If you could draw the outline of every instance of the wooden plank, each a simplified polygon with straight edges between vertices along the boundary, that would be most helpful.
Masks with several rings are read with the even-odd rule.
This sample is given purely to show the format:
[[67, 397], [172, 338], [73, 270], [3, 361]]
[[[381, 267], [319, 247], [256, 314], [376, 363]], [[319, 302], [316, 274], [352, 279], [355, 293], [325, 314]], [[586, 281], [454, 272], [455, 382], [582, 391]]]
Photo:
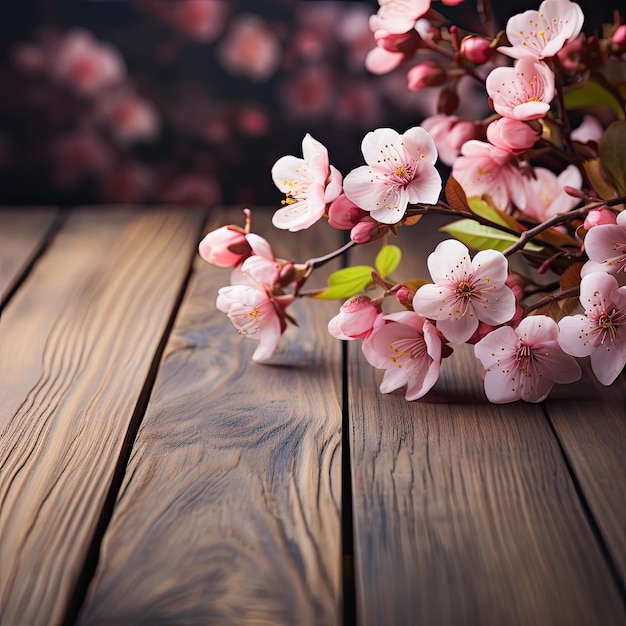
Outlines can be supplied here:
[[200, 214], [106, 209], [73, 214], [3, 314], [0, 330], [0, 527], [0, 612], [2, 624], [59, 624], [82, 567], [134, 409], [189, 266], [203, 218]]
[[[471, 346], [455, 346], [455, 354], [443, 363], [440, 381], [425, 399], [408, 404], [402, 390], [384, 396], [377, 390], [382, 376], [366, 362], [357, 345], [350, 345], [349, 388], [357, 611], [359, 624], [515, 625], [558, 624], [624, 624], [624, 611], [617, 587], [586, 518], [558, 444], [540, 406], [523, 404], [491, 405], [484, 398]], [[417, 275], [426, 277], [423, 253], [433, 248], [427, 222], [421, 222], [409, 234], [421, 245], [404, 245], [405, 260]]]
[[626, 447], [626, 375], [622, 374], [610, 387], [601, 386], [587, 369], [583, 378], [579, 383], [556, 394], [547, 403], [547, 410], [577, 480], [610, 552], [623, 586], [626, 569], [626, 458], [624, 454]]
[[[238, 336], [228, 319], [213, 306], [218, 288], [228, 283], [229, 272], [209, 266], [198, 258], [187, 299], [181, 307], [129, 465], [110, 526], [104, 538], [99, 566], [78, 623], [225, 624], [337, 624], [341, 599], [340, 499], [341, 495], [341, 345], [326, 334], [326, 325], [337, 305], [296, 301], [294, 311], [301, 328], [288, 330], [270, 366], [250, 362], [256, 342]], [[327, 228], [291, 234], [271, 230], [275, 253], [282, 258], [319, 254], [312, 244], [328, 242], [328, 251], [339, 242]], [[267, 234], [270, 214], [256, 216], [253, 231]], [[220, 217], [221, 224], [242, 222], [241, 211]]]
[[25, 208], [23, 209], [4, 209], [0, 211], [0, 307], [4, 303], [5, 297], [13, 287], [42, 245], [57, 215], [57, 210], [53, 208], [41, 208], [33, 209]]

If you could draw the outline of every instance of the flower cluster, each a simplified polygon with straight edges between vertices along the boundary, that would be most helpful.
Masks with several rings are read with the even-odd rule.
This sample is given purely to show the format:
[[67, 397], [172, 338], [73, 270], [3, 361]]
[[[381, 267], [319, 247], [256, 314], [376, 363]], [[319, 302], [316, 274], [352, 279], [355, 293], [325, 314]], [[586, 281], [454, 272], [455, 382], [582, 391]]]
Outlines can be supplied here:
[[[578, 4], [569, 0], [544, 0], [538, 8], [511, 17], [502, 32], [489, 32], [493, 28], [488, 3], [480, 3], [485, 31], [477, 35], [451, 24], [431, 8], [429, 0], [380, 0], [380, 9], [369, 21], [376, 46], [366, 60], [370, 71], [382, 74], [408, 64], [407, 89], [440, 88], [438, 113], [402, 133], [383, 127], [366, 134], [361, 145], [364, 163], [343, 176], [330, 162], [327, 148], [307, 134], [302, 144], [302, 157], [284, 156], [272, 168], [273, 181], [286, 198], [272, 220], [276, 228], [300, 231], [325, 217], [330, 227], [350, 231], [350, 241], [343, 248], [300, 264], [274, 259], [269, 243], [250, 233], [250, 214], [243, 229], [231, 225], [208, 234], [199, 247], [204, 260], [233, 270], [230, 287], [221, 288], [216, 306], [227, 313], [241, 333], [260, 342], [254, 360], [269, 360], [290, 317], [285, 310], [295, 298], [306, 296], [346, 300], [327, 328], [339, 340], [359, 340], [368, 363], [384, 371], [380, 391], [386, 393], [406, 386], [406, 400], [422, 398], [435, 384], [444, 359], [452, 356], [454, 344], [472, 344], [487, 398], [494, 403], [544, 401], [555, 384], [573, 383], [582, 376], [578, 359], [586, 356], [599, 383], [611, 386], [626, 365], [626, 131], [623, 78], [626, 59], [626, 25], [620, 15], [599, 34], [583, 34], [584, 16]], [[447, 214], [451, 220], [442, 230], [452, 237], [438, 244], [427, 259], [430, 276], [396, 283], [391, 277], [401, 261], [401, 250], [388, 242], [401, 227], [420, 228], [419, 220], [426, 214]], [[313, 294], [301, 290], [310, 275], [324, 263], [357, 245], [380, 244], [375, 267], [349, 266], [330, 275], [328, 288]], [[483, 87], [488, 108], [484, 119], [463, 119], [455, 114], [461, 82], [474, 81]], [[444, 187], [439, 162], [450, 168]], [[510, 263], [514, 256], [524, 263]]]

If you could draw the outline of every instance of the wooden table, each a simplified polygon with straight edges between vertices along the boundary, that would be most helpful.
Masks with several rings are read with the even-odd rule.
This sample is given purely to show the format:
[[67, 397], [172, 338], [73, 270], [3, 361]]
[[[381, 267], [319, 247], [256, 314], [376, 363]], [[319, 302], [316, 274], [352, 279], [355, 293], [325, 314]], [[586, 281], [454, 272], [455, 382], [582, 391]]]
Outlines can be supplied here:
[[[99, 207], [69, 211], [15, 209], [0, 211], [0, 285], [2, 289], [0, 340], [0, 619], [2, 626], [65, 624], [308, 624], [602, 626], [625, 624], [626, 494], [624, 377], [610, 388], [601, 387], [587, 374], [578, 385], [556, 389], [545, 404], [489, 405], [484, 398], [473, 354], [462, 345], [444, 364], [439, 382], [425, 399], [407, 404], [402, 393], [379, 394], [380, 374], [365, 362], [357, 344], [343, 345], [325, 332], [339, 304], [299, 301], [292, 307], [301, 327], [288, 330], [270, 366], [250, 362], [255, 343], [241, 337], [214, 305], [217, 288], [228, 283], [228, 271], [206, 265], [195, 253], [202, 234], [220, 224], [244, 222], [241, 210], [205, 214], [197, 210]], [[321, 225], [306, 232], [280, 234], [270, 227], [270, 212], [256, 212], [254, 230], [271, 238], [278, 256], [303, 260], [339, 245], [341, 234]], [[419, 224], [409, 234], [418, 242], [403, 249], [416, 274], [427, 275], [424, 263], [434, 235]], [[366, 247], [356, 253], [371, 262], [375, 251]]]

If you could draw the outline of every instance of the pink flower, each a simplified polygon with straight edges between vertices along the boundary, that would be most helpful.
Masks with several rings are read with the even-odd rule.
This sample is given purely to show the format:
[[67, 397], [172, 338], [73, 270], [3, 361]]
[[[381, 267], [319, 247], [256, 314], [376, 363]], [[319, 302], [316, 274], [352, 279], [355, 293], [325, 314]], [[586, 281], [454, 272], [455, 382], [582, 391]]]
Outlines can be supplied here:
[[454, 343], [465, 343], [476, 330], [480, 321], [493, 326], [509, 321], [515, 313], [516, 307], [515, 297], [511, 289], [505, 285], [508, 269], [507, 259], [499, 252], [494, 250], [479, 251], [471, 261], [468, 248], [458, 240], [447, 240], [440, 243], [429, 256], [427, 261], [429, 270], [434, 283], [424, 285], [418, 289], [413, 300], [413, 308], [419, 314], [437, 321], [437, 327], [447, 339]]
[[152, 103], [131, 93], [118, 93], [107, 99], [103, 99], [100, 105], [99, 117], [108, 124], [114, 137], [119, 143], [124, 145], [138, 141], [146, 141], [154, 139], [158, 135], [160, 123], [158, 112]]
[[416, 20], [426, 13], [430, 8], [430, 0], [379, 0], [380, 7], [377, 13], [370, 18], [370, 27], [372, 31], [383, 30], [393, 34], [400, 34], [408, 32], [414, 28]]
[[192, 40], [203, 43], [209, 43], [215, 41], [222, 32], [228, 11], [228, 3], [223, 0], [178, 0], [170, 5], [171, 9], [169, 19], [178, 30]]
[[519, 207], [524, 214], [541, 223], [561, 213], [571, 210], [581, 200], [568, 194], [563, 190], [565, 186], [580, 189], [583, 181], [582, 176], [578, 168], [572, 164], [563, 170], [558, 176], [548, 169], [539, 167], [534, 168], [534, 177], [524, 178], [526, 194], [526, 201], [524, 205]]
[[540, 139], [541, 132], [525, 122], [505, 117], [503, 117], [490, 123], [487, 127], [486, 133], [488, 141], [493, 145], [512, 154], [519, 154], [533, 147], [535, 143]]
[[217, 51], [218, 56], [226, 70], [235, 75], [243, 75], [259, 82], [267, 80], [274, 74], [280, 62], [282, 52], [278, 38], [259, 16], [251, 14], [242, 14], [234, 18], [225, 37], [220, 43]]
[[475, 354], [485, 369], [484, 383], [486, 396], [492, 403], [509, 403], [520, 399], [528, 402], [540, 402], [547, 397], [555, 383], [566, 384], [578, 380], [581, 375], [581, 370], [575, 359], [563, 352], [558, 343], [559, 332], [556, 322], [547, 316], [537, 315], [524, 318], [515, 330], [507, 325], [497, 329], [487, 335], [474, 346]]
[[368, 71], [374, 74], [379, 75], [387, 74], [401, 65], [408, 57], [404, 52], [396, 52], [380, 47], [376, 47], [367, 54], [365, 61], [365, 66]]
[[97, 134], [87, 131], [77, 131], [58, 138], [52, 147], [52, 152], [54, 164], [54, 172], [53, 176], [56, 184], [62, 188], [70, 188], [78, 184], [88, 177], [100, 177], [109, 170], [113, 162], [113, 156], [110, 150]]
[[260, 362], [268, 360], [274, 353], [279, 344], [280, 338], [286, 327], [284, 308], [291, 302], [294, 296], [284, 296], [280, 299], [272, 297], [265, 286], [255, 281], [244, 274], [240, 274], [240, 283], [220, 288], [216, 302], [216, 307], [221, 311], [227, 314], [233, 324], [238, 329], [239, 334], [260, 342], [252, 357], [253, 361]]
[[500, 52], [514, 58], [519, 58], [529, 55], [540, 59], [554, 56], [563, 46], [565, 42], [576, 37], [581, 30], [584, 20], [584, 15], [579, 5], [569, 0], [544, 0], [538, 10], [531, 10], [515, 15], [508, 20], [506, 27], [506, 35], [513, 47], [498, 47]]
[[417, 91], [426, 88], [440, 86], [448, 81], [448, 75], [446, 69], [439, 63], [431, 60], [427, 60], [420, 63], [409, 70], [407, 74], [408, 90]]
[[117, 50], [110, 45], [96, 41], [89, 32], [81, 30], [71, 30], [61, 42], [52, 59], [53, 74], [61, 81], [69, 85], [78, 92], [85, 95], [92, 95], [121, 81], [125, 76], [126, 71], [123, 59]]
[[522, 175], [513, 162], [511, 153], [481, 141], [471, 140], [464, 144], [461, 150], [461, 156], [453, 163], [452, 174], [461, 185], [468, 197], [475, 196], [488, 196], [499, 209], [506, 210], [510, 208], [511, 202], [518, 206], [522, 206], [525, 202], [525, 195]]
[[367, 134], [362, 143], [362, 151], [367, 165], [356, 168], [347, 175], [344, 181], [344, 192], [348, 198], [360, 207], [370, 213], [372, 218], [386, 224], [394, 224], [401, 220], [409, 203], [417, 203], [436, 204], [442, 185], [441, 178], [434, 165], [437, 157], [437, 150], [431, 137], [423, 128], [413, 127], [401, 135], [394, 130], [387, 128], [378, 129]]
[[618, 215], [615, 224], [605, 224], [596, 226], [587, 233], [584, 240], [585, 250], [589, 260], [583, 267], [581, 272], [582, 276], [594, 272], [607, 272], [613, 274], [619, 274], [620, 272], [626, 276], [626, 211], [621, 211]]
[[208, 263], [224, 268], [231, 268], [237, 266], [252, 254], [252, 249], [246, 238], [245, 232], [240, 228], [236, 226], [224, 226], [208, 233], [202, 240], [199, 245], [199, 254]]
[[421, 127], [428, 131], [432, 137], [437, 149], [439, 158], [446, 165], [451, 166], [459, 155], [462, 147], [465, 142], [476, 138], [477, 131], [473, 122], [453, 115], [437, 114], [423, 120]]
[[585, 315], [565, 316], [559, 323], [559, 342], [564, 351], [571, 355], [580, 357], [590, 355], [592, 370], [601, 384], [608, 386], [616, 379], [626, 364], [626, 286], [619, 287], [616, 278], [603, 272], [594, 272], [583, 277], [580, 287], [580, 301], [585, 310]]
[[352, 297], [343, 303], [338, 314], [329, 321], [328, 328], [329, 333], [335, 338], [345, 340], [362, 339], [370, 334], [381, 311], [380, 305], [375, 303], [367, 296], [361, 294]]
[[287, 196], [283, 203], [284, 207], [275, 212], [272, 220], [275, 227], [292, 231], [296, 231], [308, 228], [324, 215], [327, 205], [335, 200], [341, 192], [342, 177], [339, 171], [329, 164], [327, 148], [307, 133], [302, 142], [303, 158], [288, 155], [280, 158], [274, 165], [271, 172], [274, 183]]
[[386, 323], [377, 325], [369, 336], [363, 341], [362, 350], [365, 357], [372, 366], [386, 370], [379, 390], [383, 393], [388, 393], [407, 385], [405, 400], [415, 400], [424, 396], [433, 386], [438, 379], [441, 361], [441, 339], [435, 327], [427, 320], [411, 311], [387, 314], [381, 318]]
[[515, 62], [515, 67], [498, 67], [491, 71], [486, 80], [486, 89], [493, 102], [493, 106], [496, 112], [505, 117], [525, 121], [539, 118], [545, 116], [555, 95], [555, 85], [553, 73], [546, 64], [531, 57], [524, 57]]

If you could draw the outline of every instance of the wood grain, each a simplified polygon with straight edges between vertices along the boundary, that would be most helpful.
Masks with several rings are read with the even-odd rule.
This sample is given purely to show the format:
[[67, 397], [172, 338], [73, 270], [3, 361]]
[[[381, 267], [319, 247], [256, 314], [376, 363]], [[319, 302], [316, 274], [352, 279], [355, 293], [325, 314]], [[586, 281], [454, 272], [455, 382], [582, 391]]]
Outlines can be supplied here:
[[[293, 311], [302, 326], [288, 330], [271, 365], [254, 364], [249, 360], [257, 343], [237, 335], [229, 320], [213, 306], [218, 288], [228, 283], [229, 272], [197, 261], [188, 296], [184, 301], [163, 360], [152, 397], [138, 436], [109, 529], [105, 536], [99, 566], [78, 623], [86, 624], [333, 624], [338, 622], [341, 598], [340, 493], [341, 447], [341, 345], [324, 332], [334, 306], [298, 301]], [[321, 246], [336, 247], [337, 239], [314, 230], [293, 235], [272, 230], [272, 242], [284, 241], [274, 252], [284, 258], [311, 253], [314, 240]], [[270, 214], [254, 216], [253, 232], [266, 233]], [[219, 223], [242, 222], [241, 211], [225, 215]]]
[[93, 534], [129, 422], [191, 260], [201, 224], [201, 214], [105, 209], [81, 212], [71, 216], [4, 313], [0, 330], [0, 577], [0, 621], [8, 626], [60, 623]]
[[[521, 403], [500, 406], [487, 404], [477, 373], [471, 346], [457, 346], [454, 355], [444, 362], [439, 382], [426, 398], [408, 404], [401, 390], [384, 396], [377, 391], [382, 376], [366, 362], [357, 345], [351, 344], [349, 367], [350, 424], [357, 608], [359, 624], [500, 625], [553, 625], [624, 624], [624, 612], [618, 589], [589, 525], [558, 444], [540, 406]], [[432, 235], [422, 221], [414, 230], [417, 244], [402, 246], [414, 276], [424, 276], [424, 251], [432, 248]]]
[[548, 413], [569, 461], [613, 559], [624, 590], [624, 577], [626, 573], [626, 437], [626, 377], [624, 373], [609, 387], [601, 386], [587, 367], [582, 381], [553, 395], [547, 403]]
[[44, 241], [57, 215], [57, 210], [53, 208], [25, 208], [19, 209], [0, 209], [0, 303], [4, 303], [5, 296], [17, 281]]

